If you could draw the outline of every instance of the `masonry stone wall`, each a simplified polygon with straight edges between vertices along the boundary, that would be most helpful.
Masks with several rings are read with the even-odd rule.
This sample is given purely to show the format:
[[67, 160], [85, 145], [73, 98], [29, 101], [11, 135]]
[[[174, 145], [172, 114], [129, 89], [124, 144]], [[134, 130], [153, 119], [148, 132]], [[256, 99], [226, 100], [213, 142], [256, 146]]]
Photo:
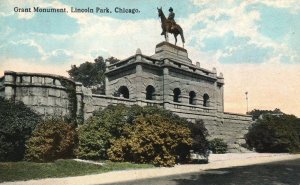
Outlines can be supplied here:
[[0, 78], [0, 97], [4, 97], [5, 96], [5, 92], [4, 81], [4, 76]]
[[221, 118], [218, 119], [213, 121], [208, 120], [204, 121], [205, 125], [205, 126], [208, 130], [210, 135], [209, 139], [217, 138], [221, 138], [222, 139], [228, 144], [229, 152], [242, 152], [246, 151], [246, 149], [242, 147], [246, 142], [244, 136], [245, 138], [245, 135], [248, 131], [249, 127], [251, 124], [251, 117], [249, 116], [242, 115], [231, 113], [224, 113]]
[[4, 93], [1, 93], [0, 95], [6, 98], [24, 102], [24, 104], [30, 107], [38, 113], [43, 116], [55, 115], [60, 116], [64, 116], [70, 113], [70, 109], [69, 95], [67, 91], [66, 87], [62, 86], [61, 81], [66, 80], [71, 83], [75, 83], [70, 80], [61, 76], [44, 74], [32, 73], [21, 73], [6, 71], [2, 81], [2, 87], [0, 83], [0, 87]]
[[92, 93], [91, 89], [85, 87], [80, 83], [76, 83], [77, 104], [77, 113], [78, 115], [82, 114], [82, 115], [85, 120], [89, 118], [95, 110], [96, 111], [100, 109], [103, 109], [109, 105], [111, 105], [124, 104], [129, 106], [137, 103], [136, 102], [136, 101], [119, 97], [109, 96], [96, 94], [92, 94]]

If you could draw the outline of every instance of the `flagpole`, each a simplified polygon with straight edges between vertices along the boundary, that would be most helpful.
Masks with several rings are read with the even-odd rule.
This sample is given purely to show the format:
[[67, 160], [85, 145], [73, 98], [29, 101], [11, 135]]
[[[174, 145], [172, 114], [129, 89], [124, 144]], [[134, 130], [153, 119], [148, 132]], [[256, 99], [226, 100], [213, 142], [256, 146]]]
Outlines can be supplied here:
[[246, 115], [248, 112], [248, 92], [245, 92], [246, 98], [247, 110]]

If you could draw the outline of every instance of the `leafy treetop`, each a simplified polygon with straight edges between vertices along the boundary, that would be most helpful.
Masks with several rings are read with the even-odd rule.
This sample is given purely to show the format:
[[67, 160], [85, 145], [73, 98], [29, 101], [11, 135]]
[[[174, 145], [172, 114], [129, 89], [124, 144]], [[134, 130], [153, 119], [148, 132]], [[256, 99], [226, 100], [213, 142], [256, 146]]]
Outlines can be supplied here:
[[72, 65], [70, 70], [67, 71], [71, 79], [78, 82], [81, 82], [84, 86], [89, 87], [97, 86], [98, 89], [102, 89], [99, 91], [104, 92], [105, 80], [105, 75], [104, 75], [106, 68], [106, 62], [108, 62], [111, 64], [113, 64], [119, 61], [119, 59], [113, 57], [107, 58], [105, 61], [103, 57], [99, 56], [93, 61], [95, 62], [89, 62], [87, 61], [83, 63], [78, 66], [74, 65]]
[[279, 109], [277, 108], [273, 110], [263, 110], [255, 109], [247, 113], [247, 114], [252, 115], [253, 120], [259, 119], [258, 118], [262, 115], [282, 115], [286, 114], [284, 113]]

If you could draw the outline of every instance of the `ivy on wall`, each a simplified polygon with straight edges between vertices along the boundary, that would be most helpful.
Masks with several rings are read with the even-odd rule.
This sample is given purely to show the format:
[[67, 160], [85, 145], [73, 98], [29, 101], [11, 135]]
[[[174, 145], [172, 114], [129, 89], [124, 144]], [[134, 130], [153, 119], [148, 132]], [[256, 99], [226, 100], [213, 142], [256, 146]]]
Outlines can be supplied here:
[[74, 83], [70, 81], [63, 79], [61, 79], [61, 82], [62, 86], [66, 88], [66, 92], [68, 96], [68, 102], [69, 100], [68, 106], [68, 110], [69, 114], [64, 117], [68, 120], [67, 121], [77, 125], [78, 122], [77, 117], [77, 102], [76, 91], [76, 87]]

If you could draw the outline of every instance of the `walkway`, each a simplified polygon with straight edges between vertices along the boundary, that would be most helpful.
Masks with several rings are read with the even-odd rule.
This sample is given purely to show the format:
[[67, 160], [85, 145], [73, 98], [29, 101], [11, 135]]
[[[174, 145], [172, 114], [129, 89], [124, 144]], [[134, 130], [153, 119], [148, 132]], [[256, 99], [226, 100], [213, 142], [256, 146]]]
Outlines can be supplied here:
[[266, 163], [278, 161], [291, 160], [300, 159], [300, 154], [296, 155], [284, 154], [264, 154], [252, 153], [236, 154], [232, 153], [230, 154], [225, 154], [211, 155], [209, 159], [209, 164], [177, 165], [172, 168], [166, 168], [162, 167], [160, 168], [142, 169], [136, 170], [116, 171], [100, 174], [81, 176], [74, 177], [56, 178], [50, 178], [46, 179], [25, 181], [11, 182], [0, 184], [3, 185], [53, 185], [51, 184], [60, 185], [89, 185], [113, 183], [136, 180], [169, 176], [190, 173], [200, 172], [204, 170], [217, 169], [239, 166], [246, 166], [256, 164]]

